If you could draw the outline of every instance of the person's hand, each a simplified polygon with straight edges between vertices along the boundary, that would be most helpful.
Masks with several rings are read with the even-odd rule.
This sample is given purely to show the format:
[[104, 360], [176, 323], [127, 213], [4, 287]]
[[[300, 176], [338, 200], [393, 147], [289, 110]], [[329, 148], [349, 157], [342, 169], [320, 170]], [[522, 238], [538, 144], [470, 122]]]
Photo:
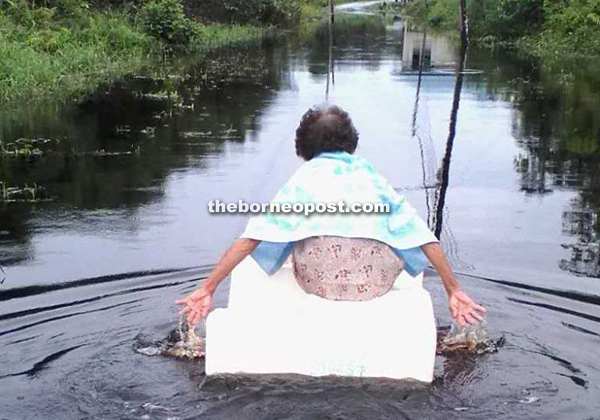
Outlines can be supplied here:
[[486, 310], [485, 308], [475, 303], [466, 293], [461, 290], [457, 290], [449, 295], [449, 308], [452, 316], [460, 326], [464, 326], [468, 324], [474, 324], [483, 321], [484, 319], [482, 314], [485, 314]]
[[196, 290], [186, 297], [186, 298], [175, 301], [176, 305], [185, 305], [179, 313], [181, 315], [187, 314], [188, 323], [192, 326], [199, 322], [201, 318], [206, 318], [211, 308], [212, 300], [212, 292], [203, 287], [197, 290]]

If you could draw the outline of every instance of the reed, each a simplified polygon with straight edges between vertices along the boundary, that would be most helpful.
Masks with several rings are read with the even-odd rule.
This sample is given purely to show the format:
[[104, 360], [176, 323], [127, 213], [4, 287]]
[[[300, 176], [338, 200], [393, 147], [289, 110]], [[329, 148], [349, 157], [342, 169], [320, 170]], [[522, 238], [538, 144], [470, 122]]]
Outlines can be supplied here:
[[32, 185], [25, 184], [24, 187], [13, 187], [9, 186], [6, 182], [0, 180], [0, 202], [8, 203], [11, 202], [35, 202], [40, 200], [39, 193], [45, 189], [39, 186], [35, 183]]

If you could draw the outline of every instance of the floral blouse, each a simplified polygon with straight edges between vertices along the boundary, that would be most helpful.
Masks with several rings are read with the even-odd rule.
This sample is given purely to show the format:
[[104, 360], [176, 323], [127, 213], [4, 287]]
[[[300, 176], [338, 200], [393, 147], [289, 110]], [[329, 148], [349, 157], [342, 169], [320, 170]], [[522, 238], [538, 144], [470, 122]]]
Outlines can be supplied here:
[[331, 300], [361, 301], [368, 300], [381, 296], [388, 292], [402, 271], [404, 264], [403, 260], [397, 256], [389, 246], [376, 240], [361, 238], [351, 238], [332, 236], [315, 236], [300, 241], [295, 245], [292, 253], [294, 276], [304, 291]]

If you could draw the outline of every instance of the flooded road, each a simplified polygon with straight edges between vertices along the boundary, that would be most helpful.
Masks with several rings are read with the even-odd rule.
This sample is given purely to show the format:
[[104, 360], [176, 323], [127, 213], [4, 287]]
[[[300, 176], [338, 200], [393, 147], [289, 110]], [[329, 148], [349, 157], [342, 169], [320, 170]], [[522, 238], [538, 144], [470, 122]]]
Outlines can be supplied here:
[[[324, 24], [308, 37], [226, 51], [190, 66], [183, 77], [168, 76], [160, 82], [141, 75], [101, 90], [80, 107], [24, 111], [0, 117], [3, 147], [16, 155], [0, 159], [0, 265], [0, 419], [248, 419], [399, 418], [598, 419], [600, 371], [597, 354], [600, 343], [600, 71], [593, 61], [552, 66], [505, 52], [468, 50], [465, 57], [447, 37], [422, 31], [388, 15], [359, 15], [337, 16], [333, 38]], [[283, 378], [204, 378], [202, 363], [139, 355], [132, 350], [138, 339], [162, 340], [179, 321], [172, 301], [193, 289], [246, 224], [244, 215], [209, 216], [208, 200], [267, 202], [301, 163], [294, 152], [294, 132], [302, 114], [312, 105], [328, 101], [347, 109], [360, 133], [358, 153], [370, 160], [441, 235], [445, 247], [465, 289], [488, 308], [488, 335], [506, 340], [498, 353], [437, 358], [434, 384], [426, 386], [378, 380]], [[439, 326], [451, 323], [439, 278], [429, 272], [425, 286], [432, 292]], [[216, 306], [227, 305], [226, 286], [216, 296]]]

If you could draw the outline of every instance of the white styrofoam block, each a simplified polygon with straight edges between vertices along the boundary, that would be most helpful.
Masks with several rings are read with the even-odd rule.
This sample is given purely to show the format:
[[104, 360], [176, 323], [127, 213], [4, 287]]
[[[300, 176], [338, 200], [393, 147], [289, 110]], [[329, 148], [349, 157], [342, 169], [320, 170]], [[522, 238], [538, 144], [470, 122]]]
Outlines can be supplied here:
[[307, 294], [299, 287], [289, 266], [285, 266], [274, 276], [268, 277], [252, 258], [246, 258], [232, 273], [229, 308], [212, 311], [207, 320], [206, 371], [208, 375], [219, 373], [293, 373], [314, 376], [334, 375], [367, 377], [410, 378], [428, 382], [432, 381], [436, 346], [436, 329], [430, 294], [422, 287], [422, 276], [413, 278], [403, 273], [397, 280], [392, 290], [382, 297], [365, 302], [331, 301]]

